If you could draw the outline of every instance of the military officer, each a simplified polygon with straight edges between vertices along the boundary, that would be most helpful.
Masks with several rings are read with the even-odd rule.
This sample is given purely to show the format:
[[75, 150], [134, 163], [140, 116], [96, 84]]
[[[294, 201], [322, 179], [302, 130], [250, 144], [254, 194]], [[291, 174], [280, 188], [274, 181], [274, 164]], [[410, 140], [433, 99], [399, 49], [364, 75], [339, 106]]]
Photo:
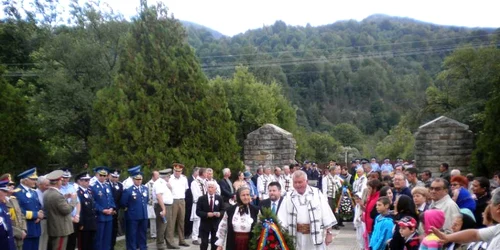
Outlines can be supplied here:
[[0, 177], [0, 181], [8, 181], [8, 193], [6, 197], [6, 205], [9, 210], [10, 217], [11, 219], [16, 248], [19, 250], [22, 250], [23, 240], [26, 236], [27, 227], [26, 226], [26, 221], [20, 208], [19, 203], [13, 193], [20, 191], [20, 189], [15, 189], [15, 183], [11, 179], [11, 174], [5, 174]]
[[94, 201], [93, 199], [91, 190], [89, 188], [89, 183], [91, 178], [87, 172], [83, 172], [75, 176], [75, 180], [78, 185], [77, 193], [80, 201], [81, 207], [80, 214], [80, 218], [79, 222], [77, 226], [78, 234], [78, 250], [90, 250], [94, 249], [94, 243], [95, 235], [97, 228], [97, 218]]
[[142, 183], [143, 177], [141, 172], [135, 171], [130, 174], [133, 180], [133, 184], [130, 188], [125, 189], [121, 198], [121, 206], [125, 208], [126, 230], [126, 250], [135, 250], [138, 248], [141, 250], [146, 250], [147, 246], [146, 235], [148, 223], [147, 209], [148, 199], [148, 190]]
[[123, 181], [123, 189], [127, 189], [131, 186], [133, 186], [133, 181], [131, 175], [130, 177], [130, 173], [135, 173], [137, 171], [141, 172], [141, 165], [136, 165], [138, 166], [129, 167], [127, 171], [128, 171], [129, 175], [129, 177]]
[[9, 193], [8, 180], [0, 180], [0, 245], [2, 249], [9, 250], [16, 250], [14, 240], [12, 224], [8, 209], [5, 202], [7, 197]]
[[[71, 214], [73, 224], [74, 228], [74, 232], [68, 236], [67, 247], [66, 245], [66, 250], [75, 250], [76, 246], [77, 236], [77, 225], [79, 221], [80, 217], [80, 211], [81, 209], [80, 202], [77, 195], [77, 200], [78, 202], [76, 206], [73, 210]], [[63, 172], [62, 179], [62, 183], [60, 191], [64, 196], [70, 203], [70, 198], [72, 194], [76, 194], [76, 190], [77, 188], [75, 184], [69, 181], [72, 176], [69, 168], [65, 168], [60, 170], [64, 171]]]
[[120, 201], [123, 191], [123, 185], [119, 180], [120, 174], [120, 170], [119, 170], [114, 169], [110, 171], [108, 178], [108, 184], [110, 185], [116, 208], [115, 207], [115, 211], [113, 215], [112, 231], [111, 242], [111, 249], [114, 249], [114, 247], [116, 243], [116, 238], [118, 234], [119, 224], [119, 213], [121, 209], [120, 205]]
[[107, 167], [102, 166], [95, 169], [98, 174], [97, 181], [90, 187], [94, 201], [97, 212], [97, 228], [95, 244], [95, 249], [106, 250], [111, 250], [112, 221], [116, 206], [115, 207], [114, 199], [112, 193], [111, 188], [106, 181], [109, 171]]
[[44, 213], [41, 207], [41, 203], [38, 199], [38, 196], [34, 189], [38, 177], [36, 173], [36, 167], [31, 169], [27, 170], [18, 175], [18, 178], [22, 181], [18, 187], [21, 191], [15, 193], [15, 196], [17, 199], [21, 208], [21, 210], [26, 219], [27, 227], [27, 235], [23, 243], [23, 250], [38, 250], [39, 244], [39, 239], [41, 232], [40, 220], [44, 219]]

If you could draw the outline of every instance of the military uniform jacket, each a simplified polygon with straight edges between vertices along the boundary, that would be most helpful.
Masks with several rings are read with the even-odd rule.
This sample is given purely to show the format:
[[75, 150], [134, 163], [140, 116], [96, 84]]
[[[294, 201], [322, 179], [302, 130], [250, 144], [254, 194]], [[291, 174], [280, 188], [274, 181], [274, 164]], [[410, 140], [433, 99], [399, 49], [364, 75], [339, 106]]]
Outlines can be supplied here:
[[7, 208], [8, 206], [10, 216], [12, 221], [13, 233], [15, 238], [19, 240], [22, 240], [22, 235], [23, 231], [27, 231], [27, 227], [25, 218], [21, 210], [20, 206], [16, 197], [15, 196], [11, 196], [6, 204]]
[[81, 205], [80, 215], [80, 219], [78, 225], [78, 229], [81, 231], [97, 231], [97, 218], [94, 201], [92, 194], [90, 189], [86, 189], [79, 187], [77, 192]]
[[17, 199], [19, 203], [21, 210], [22, 214], [26, 217], [27, 233], [27, 238], [34, 237], [39, 237], [41, 234], [41, 228], [40, 223], [35, 223], [38, 218], [38, 211], [42, 210], [41, 204], [38, 198], [36, 191], [30, 188], [26, 188], [21, 185], [17, 186], [22, 190], [13, 194]]
[[120, 209], [120, 203], [121, 197], [123, 193], [123, 185], [121, 182], [111, 183], [113, 182], [108, 182], [108, 183], [111, 188], [112, 193], [114, 200], [114, 201], [116, 208], [115, 208], [116, 210]]
[[101, 183], [97, 180], [90, 188], [92, 195], [94, 199], [95, 206], [97, 213], [97, 221], [101, 222], [112, 221], [113, 218], [112, 215], [105, 215], [102, 210], [111, 208], [116, 209], [115, 203], [111, 189], [107, 182]]
[[9, 250], [16, 250], [13, 233], [11, 220], [8, 211], [6, 204], [0, 201], [0, 245], [2, 250], [4, 249]]
[[147, 211], [148, 197], [148, 190], [146, 186], [142, 185], [138, 187], [134, 185], [124, 190], [122, 195], [120, 205], [125, 208], [125, 220], [139, 220], [148, 219]]
[[55, 188], [51, 187], [45, 191], [43, 200], [45, 208], [47, 219], [47, 231], [49, 236], [53, 237], [57, 237], [66, 236], [72, 234], [74, 231], [71, 214], [74, 208], [78, 204], [75, 198], [70, 204], [60, 191]]

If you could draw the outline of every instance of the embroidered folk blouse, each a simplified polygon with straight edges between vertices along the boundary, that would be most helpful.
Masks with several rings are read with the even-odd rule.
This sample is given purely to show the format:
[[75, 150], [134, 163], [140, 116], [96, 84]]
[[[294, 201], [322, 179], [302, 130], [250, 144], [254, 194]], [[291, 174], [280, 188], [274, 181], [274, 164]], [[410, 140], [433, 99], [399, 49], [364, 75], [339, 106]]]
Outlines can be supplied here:
[[[234, 232], [243, 233], [248, 233], [252, 230], [252, 226], [253, 220], [250, 214], [250, 210], [248, 208], [248, 212], [240, 216], [239, 209], [236, 209], [232, 219], [232, 223]], [[219, 225], [218, 230], [216, 234], [218, 240], [216, 241], [215, 245], [219, 246], [223, 246], [227, 235], [228, 225], [228, 214], [224, 212], [224, 215]]]

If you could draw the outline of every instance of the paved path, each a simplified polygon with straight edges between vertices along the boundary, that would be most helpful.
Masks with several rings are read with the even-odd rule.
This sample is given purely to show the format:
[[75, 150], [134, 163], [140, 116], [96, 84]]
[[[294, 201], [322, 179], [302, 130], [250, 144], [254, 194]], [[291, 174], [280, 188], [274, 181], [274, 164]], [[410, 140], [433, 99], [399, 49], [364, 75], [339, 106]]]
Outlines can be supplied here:
[[[334, 236], [333, 243], [326, 249], [331, 250], [358, 250], [356, 241], [356, 237], [353, 225], [351, 222], [346, 222], [344, 227], [339, 230], [333, 230]], [[198, 250], [199, 246], [192, 245], [189, 247], [181, 247], [181, 250]], [[148, 245], [148, 249], [153, 250], [157, 250], [155, 242]], [[188, 244], [191, 244], [191, 241], [187, 241]]]

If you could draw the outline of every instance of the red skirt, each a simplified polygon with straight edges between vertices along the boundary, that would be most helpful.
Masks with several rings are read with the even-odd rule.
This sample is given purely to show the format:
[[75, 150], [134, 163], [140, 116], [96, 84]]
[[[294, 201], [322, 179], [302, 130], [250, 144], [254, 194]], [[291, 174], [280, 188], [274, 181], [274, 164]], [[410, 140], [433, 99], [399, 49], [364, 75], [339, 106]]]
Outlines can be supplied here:
[[240, 233], [236, 232], [234, 233], [235, 239], [235, 250], [247, 250], [249, 249], [250, 233]]

